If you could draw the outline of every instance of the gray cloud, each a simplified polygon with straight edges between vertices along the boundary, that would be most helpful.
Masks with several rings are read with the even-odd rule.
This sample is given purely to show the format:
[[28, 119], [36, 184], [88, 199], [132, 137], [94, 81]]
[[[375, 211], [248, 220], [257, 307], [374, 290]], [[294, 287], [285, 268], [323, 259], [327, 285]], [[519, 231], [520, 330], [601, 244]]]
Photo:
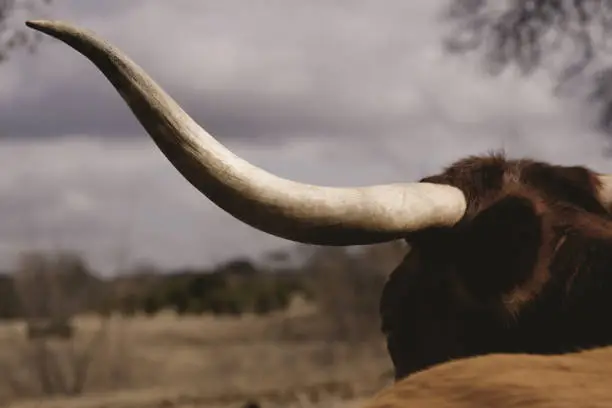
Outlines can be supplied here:
[[[81, 0], [68, 0], [57, 3], [50, 17], [70, 20], [92, 29], [120, 47], [151, 74], [194, 118], [241, 156], [281, 176], [312, 183], [332, 185], [359, 185], [418, 179], [462, 156], [504, 147], [513, 155], [528, 155], [561, 163], [582, 163], [603, 171], [612, 167], [601, 157], [602, 137], [589, 129], [582, 108], [571, 100], [554, 99], [550, 93], [551, 81], [542, 73], [526, 80], [510, 73], [497, 78], [486, 78], [474, 60], [445, 56], [439, 43], [444, 26], [435, 20], [445, 2], [353, 1], [349, 7], [340, 2], [302, 2], [286, 0], [244, 1], [232, 0], [171, 2], [156, 0], [105, 3]], [[118, 248], [126, 245], [133, 259], [145, 259], [167, 266], [212, 263], [237, 254], [254, 254], [289, 243], [248, 228], [221, 211], [190, 187], [155, 148], [106, 79], [85, 59], [58, 41], [47, 40], [35, 57], [21, 55], [0, 68], [0, 121], [3, 134], [0, 140], [0, 197], [0, 218], [0, 256], [5, 261], [24, 248], [72, 248], [84, 251], [96, 267], [110, 271]]]
[[[312, 133], [369, 135], [375, 130], [382, 132], [410, 124], [410, 116], [432, 107], [432, 100], [443, 95], [430, 95], [432, 86], [455, 88], [458, 76], [453, 70], [467, 74], [467, 83], [473, 87], [473, 77], [462, 63], [454, 63], [440, 53], [440, 30], [436, 30], [436, 15], [441, 6], [417, 2], [409, 7], [396, 0], [381, 5], [372, 1], [355, 1], [350, 8], [335, 2], [321, 4], [292, 1], [239, 2], [229, 1], [169, 3], [140, 1], [101, 15], [85, 6], [91, 2], [74, 0], [60, 3], [52, 11], [54, 17], [70, 19], [95, 30], [118, 45], [150, 72], [193, 116], [222, 137], [283, 136], [298, 129]], [[1, 110], [0, 117], [10, 135], [27, 136], [96, 132], [100, 134], [139, 134], [141, 130], [105, 79], [83, 58], [62, 44], [49, 40], [37, 58], [21, 58], [15, 72], [17, 87], [3, 99], [11, 108]]]

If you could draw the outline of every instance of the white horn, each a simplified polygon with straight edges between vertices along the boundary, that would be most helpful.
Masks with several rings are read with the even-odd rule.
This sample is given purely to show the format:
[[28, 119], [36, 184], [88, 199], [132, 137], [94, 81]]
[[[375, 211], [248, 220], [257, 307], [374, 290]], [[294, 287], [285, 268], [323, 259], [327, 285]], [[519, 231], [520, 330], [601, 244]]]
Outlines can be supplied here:
[[280, 178], [252, 165], [236, 156], [213, 138], [183, 111], [178, 104], [157, 85], [142, 69], [119, 50], [90, 31], [80, 29], [64, 22], [50, 21], [28, 21], [26, 25], [61, 40], [89, 59], [110, 81], [163, 153], [187, 180], [217, 205], [238, 219], [255, 228], [286, 239], [304, 243], [323, 245], [361, 245], [387, 241], [403, 237], [408, 232], [439, 226], [451, 226], [461, 219], [466, 209], [466, 198], [460, 189], [451, 186], [423, 183], [392, 184], [355, 188], [337, 188], [308, 185]]
[[599, 174], [597, 177], [600, 185], [598, 193], [600, 202], [603, 204], [606, 209], [610, 210], [612, 207], [612, 174]]

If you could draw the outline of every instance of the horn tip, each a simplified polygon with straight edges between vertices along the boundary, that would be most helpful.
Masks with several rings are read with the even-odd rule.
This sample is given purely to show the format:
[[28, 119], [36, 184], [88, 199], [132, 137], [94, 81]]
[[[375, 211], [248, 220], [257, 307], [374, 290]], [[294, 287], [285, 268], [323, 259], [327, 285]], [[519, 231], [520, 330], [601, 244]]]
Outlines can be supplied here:
[[28, 27], [36, 29], [47, 27], [48, 27], [50, 22], [51, 21], [47, 20], [37, 19], [39, 20], [26, 20], [25, 25]]
[[41, 32], [48, 33], [56, 32], [62, 29], [66, 24], [60, 21], [47, 20], [41, 19], [35, 19], [33, 20], [29, 20], [25, 21], [25, 25], [28, 27]]

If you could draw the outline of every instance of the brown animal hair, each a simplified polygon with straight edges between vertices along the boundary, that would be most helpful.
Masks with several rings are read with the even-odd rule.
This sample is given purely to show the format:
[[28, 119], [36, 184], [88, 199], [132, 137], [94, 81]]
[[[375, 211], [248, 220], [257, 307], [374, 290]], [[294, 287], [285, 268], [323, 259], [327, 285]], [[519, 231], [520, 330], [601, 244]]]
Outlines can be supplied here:
[[468, 203], [465, 216], [455, 227], [426, 229], [406, 236], [412, 249], [387, 281], [381, 300], [382, 326], [398, 379], [438, 363], [464, 357], [493, 353], [561, 353], [612, 343], [612, 327], [601, 313], [612, 305], [612, 218], [598, 197], [599, 186], [596, 174], [583, 167], [556, 166], [531, 160], [509, 160], [500, 152], [485, 156], [468, 158], [457, 162], [440, 174], [422, 180], [459, 187], [464, 193]]
[[407, 377], [384, 389], [360, 406], [364, 408], [395, 408], [406, 407], [441, 408], [479, 408], [484, 407], [507, 408], [572, 408], [576, 407], [593, 408], [612, 407], [612, 388], [610, 382], [612, 355], [612, 348], [606, 348], [556, 356], [542, 356], [522, 354], [508, 355], [492, 355], [469, 358], [443, 364]]

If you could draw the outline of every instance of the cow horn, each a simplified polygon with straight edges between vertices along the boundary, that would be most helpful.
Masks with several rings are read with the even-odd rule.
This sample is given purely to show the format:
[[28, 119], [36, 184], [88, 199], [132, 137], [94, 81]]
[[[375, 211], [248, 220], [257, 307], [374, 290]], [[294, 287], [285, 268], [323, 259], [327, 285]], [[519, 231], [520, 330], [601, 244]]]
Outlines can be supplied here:
[[602, 204], [608, 209], [612, 208], [612, 174], [598, 174], [597, 177], [600, 184], [599, 191], [599, 199]]
[[235, 155], [218, 142], [203, 129], [136, 64], [119, 50], [90, 31], [81, 29], [64, 22], [39, 20], [26, 22], [27, 26], [59, 39], [89, 59], [110, 81], [163, 153], [185, 178], [218, 206], [245, 223], [262, 231], [290, 240], [309, 244], [342, 246], [378, 243], [403, 237], [408, 232], [436, 226], [452, 226], [463, 217], [466, 207], [466, 199], [461, 190], [451, 186], [423, 183], [390, 184], [355, 188], [337, 188], [308, 185], [280, 178], [252, 165]]

